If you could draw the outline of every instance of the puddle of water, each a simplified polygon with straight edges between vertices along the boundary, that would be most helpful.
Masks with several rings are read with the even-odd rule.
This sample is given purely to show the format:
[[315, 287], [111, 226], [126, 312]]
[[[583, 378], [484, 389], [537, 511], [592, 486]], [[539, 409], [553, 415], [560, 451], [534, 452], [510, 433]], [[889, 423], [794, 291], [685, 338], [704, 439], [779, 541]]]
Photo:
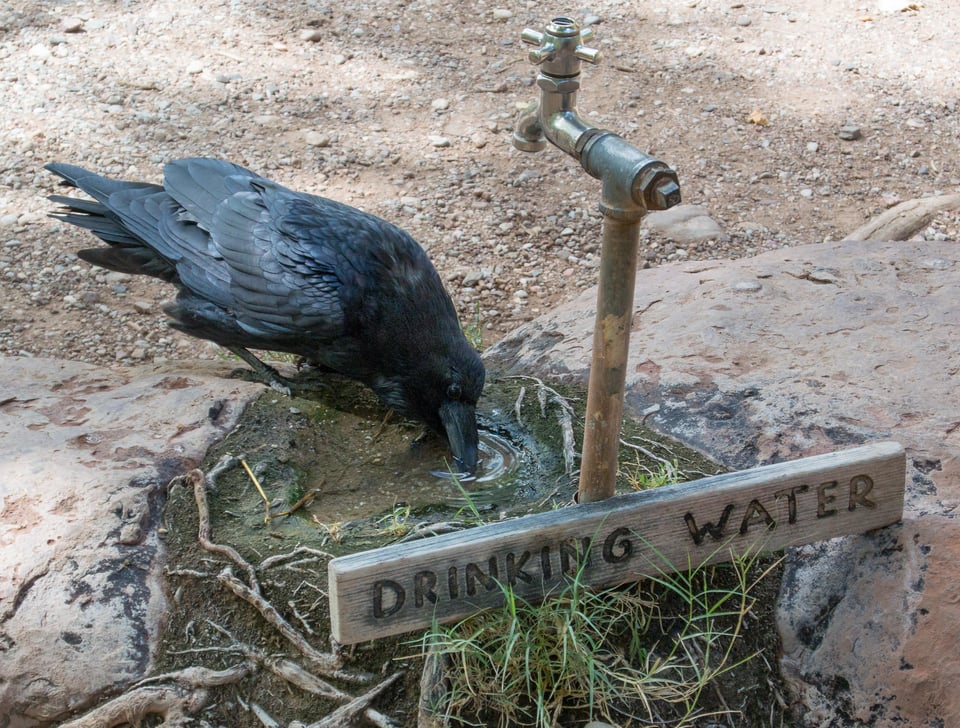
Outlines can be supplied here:
[[[564, 471], [562, 422], [568, 415], [571, 403], [582, 405], [584, 392], [572, 392], [570, 401], [559, 402], [561, 395], [551, 389], [548, 397], [530, 381], [489, 379], [480, 407], [480, 465], [474, 477], [454, 477], [449, 473], [450, 451], [440, 437], [422, 437], [424, 428], [414, 423], [384, 420], [385, 413], [368, 390], [345, 380], [315, 399], [288, 399], [268, 392], [248, 408], [238, 429], [210, 451], [207, 461], [214, 462], [224, 453], [244, 454], [271, 502], [271, 513], [282, 513], [305, 493], [317, 488], [317, 496], [293, 516], [264, 519], [264, 504], [243, 470], [226, 474], [212, 497], [211, 511], [222, 514], [221, 524], [238, 535], [268, 532], [272, 538], [308, 543], [322, 542], [336, 552], [340, 535], [350, 533], [342, 547], [352, 550], [394, 540], [414, 526], [441, 521], [495, 521], [570, 504], [577, 487], [576, 479]], [[678, 451], [671, 445], [666, 454], [672, 461]], [[623, 462], [630, 463], [637, 453], [626, 452]]]
[[427, 512], [437, 516], [447, 511], [450, 516], [463, 509], [491, 510], [500, 513], [524, 512], [531, 490], [536, 490], [546, 470], [533, 439], [511, 432], [507, 424], [489, 421], [489, 414], [481, 424], [479, 446], [480, 458], [477, 472], [473, 475], [450, 472], [450, 452], [439, 438], [395, 442], [393, 437], [378, 443], [377, 454], [365, 464], [374, 463], [368, 468], [360, 461], [351, 469], [342, 468], [338, 477], [325, 479], [320, 494], [309, 511], [319, 520], [340, 522], [372, 517], [399, 507], [409, 507], [412, 513]]

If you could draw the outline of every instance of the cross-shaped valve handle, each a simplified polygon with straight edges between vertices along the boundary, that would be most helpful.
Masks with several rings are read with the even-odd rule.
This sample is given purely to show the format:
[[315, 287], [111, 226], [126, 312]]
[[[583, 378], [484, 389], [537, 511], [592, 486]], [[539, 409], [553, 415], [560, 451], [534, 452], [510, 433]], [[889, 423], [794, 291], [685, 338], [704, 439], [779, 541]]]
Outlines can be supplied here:
[[529, 52], [529, 59], [534, 65], [548, 64], [550, 68], [544, 68], [544, 73], [560, 76], [570, 76], [579, 73], [579, 61], [597, 63], [600, 59], [601, 51], [583, 45], [594, 37], [592, 29], [588, 28], [581, 30], [577, 22], [569, 18], [557, 18], [547, 25], [544, 33], [531, 29], [524, 29], [520, 35], [523, 42], [537, 47]]

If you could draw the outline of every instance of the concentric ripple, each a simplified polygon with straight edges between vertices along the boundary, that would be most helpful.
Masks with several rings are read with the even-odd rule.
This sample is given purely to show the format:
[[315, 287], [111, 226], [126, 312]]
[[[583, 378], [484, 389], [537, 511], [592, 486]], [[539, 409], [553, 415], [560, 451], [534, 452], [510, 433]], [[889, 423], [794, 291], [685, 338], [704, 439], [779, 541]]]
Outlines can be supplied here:
[[478, 448], [479, 452], [478, 468], [475, 474], [460, 473], [452, 474], [448, 472], [436, 470], [431, 471], [432, 475], [440, 478], [451, 479], [455, 476], [459, 482], [470, 490], [476, 490], [480, 487], [488, 487], [501, 481], [512, 478], [521, 466], [520, 453], [509, 440], [491, 432], [485, 431], [480, 431]]

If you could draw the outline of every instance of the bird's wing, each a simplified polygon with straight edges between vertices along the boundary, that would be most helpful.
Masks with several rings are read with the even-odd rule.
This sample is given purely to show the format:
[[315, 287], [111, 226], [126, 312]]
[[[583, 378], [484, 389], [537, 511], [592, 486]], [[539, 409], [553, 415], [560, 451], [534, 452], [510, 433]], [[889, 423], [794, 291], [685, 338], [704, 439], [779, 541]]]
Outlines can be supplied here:
[[172, 208], [160, 215], [160, 231], [165, 243], [179, 254], [176, 264], [179, 280], [196, 294], [230, 310], [239, 325], [254, 336], [299, 337], [317, 344], [357, 334], [380, 316], [384, 307], [401, 295], [399, 288], [415, 291], [432, 268], [425, 254], [407, 233], [374, 216], [332, 200], [293, 191], [232, 164], [210, 159], [185, 159], [166, 165], [164, 183]]
[[[296, 193], [230, 163], [208, 159], [184, 159], [166, 165], [163, 182], [172, 207], [160, 219], [160, 233], [166, 244], [177, 252], [177, 273], [182, 283], [197, 295], [230, 309], [240, 326], [254, 336], [309, 336], [320, 340], [341, 337], [344, 329], [344, 307], [340, 295], [343, 275], [349, 276], [349, 264], [335, 254], [340, 242], [336, 235], [330, 236], [320, 199]], [[299, 204], [314, 208], [309, 220], [291, 220], [292, 211]]]

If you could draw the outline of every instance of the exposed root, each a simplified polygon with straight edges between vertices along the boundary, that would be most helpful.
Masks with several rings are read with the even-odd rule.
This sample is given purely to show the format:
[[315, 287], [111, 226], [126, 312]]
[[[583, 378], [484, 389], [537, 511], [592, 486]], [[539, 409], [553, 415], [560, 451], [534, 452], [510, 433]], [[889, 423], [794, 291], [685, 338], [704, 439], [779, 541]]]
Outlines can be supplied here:
[[342, 658], [339, 654], [323, 653], [315, 648], [277, 611], [275, 607], [258, 592], [248, 587], [234, 576], [230, 567], [226, 567], [217, 577], [218, 581], [230, 591], [256, 608], [263, 618], [282, 634], [304, 657], [312, 666], [323, 674], [333, 678], [357, 682], [368, 682], [367, 677], [342, 671]]
[[949, 194], [908, 200], [900, 203], [861, 226], [843, 238], [849, 241], [900, 241], [907, 240], [930, 223], [939, 212], [960, 208], [960, 194]]
[[252, 672], [254, 666], [246, 661], [226, 670], [216, 671], [201, 667], [193, 667], [153, 678], [143, 682], [166, 682], [174, 684], [158, 685], [141, 684], [74, 720], [62, 724], [62, 728], [111, 728], [115, 726], [130, 724], [138, 725], [148, 715], [160, 715], [168, 726], [186, 725], [189, 718], [207, 705], [210, 698], [208, 688], [239, 682]]
[[[258, 669], [267, 671], [292, 687], [322, 698], [344, 703], [327, 717], [310, 724], [310, 728], [344, 727], [354, 724], [361, 715], [364, 722], [380, 728], [397, 728], [393, 720], [371, 707], [371, 702], [404, 673], [395, 673], [364, 694], [356, 698], [326, 681], [321, 676], [355, 684], [370, 683], [374, 676], [343, 669], [344, 657], [336, 643], [329, 654], [316, 649], [261, 593], [257, 570], [234, 547], [213, 542], [207, 492], [219, 474], [243, 461], [227, 455], [206, 475], [197, 468], [171, 481], [169, 488], [181, 484], [192, 487], [198, 514], [198, 541], [201, 548], [228, 560], [246, 576], [246, 583], [234, 575], [232, 566], [225, 567], [215, 578], [228, 590], [254, 607], [307, 661], [309, 669], [286, 657], [268, 654], [256, 646], [238, 641], [224, 628], [208, 620], [209, 625], [232, 641], [232, 645], [204, 647], [187, 651], [197, 653], [209, 652], [236, 653], [243, 656], [244, 661], [229, 669], [217, 671], [199, 665], [145, 679], [121, 695], [66, 724], [72, 728], [103, 728], [131, 724], [138, 725], [148, 716], [161, 716], [164, 726], [184, 726], [192, 723], [193, 717], [212, 700], [211, 688], [239, 682]], [[260, 571], [289, 562], [297, 556], [330, 558], [329, 553], [298, 545], [291, 553], [266, 558], [260, 563]], [[265, 711], [253, 702], [245, 705], [264, 726], [280, 725]], [[169, 569], [170, 573], [208, 581], [212, 575], [192, 569]], [[306, 628], [306, 620], [294, 610]]]
[[408, 532], [402, 537], [397, 540], [397, 543], [401, 543], [422, 538], [463, 530], [469, 526], [466, 523], [457, 521], [444, 521], [433, 523], [418, 523]]
[[205, 488], [206, 480], [203, 473], [198, 469], [193, 469], [181, 478], [192, 487], [194, 494], [199, 516], [198, 539], [200, 546], [207, 551], [226, 557], [246, 573], [251, 589], [259, 594], [260, 588], [256, 573], [253, 567], [232, 546], [219, 544], [212, 542], [212, 531]]
[[333, 555], [327, 552], [309, 547], [297, 545], [294, 550], [286, 554], [278, 554], [267, 558], [262, 561], [256, 569], [262, 572], [279, 564], [283, 563], [303, 554], [307, 554], [324, 558], [332, 559]]
[[[397, 672], [385, 679], [365, 694], [354, 699], [319, 721], [309, 724], [306, 728], [341, 728], [353, 724], [357, 717], [362, 714], [365, 718], [370, 719], [368, 707], [372, 701], [403, 675], [403, 672]], [[380, 722], [370, 721], [382, 728], [392, 728], [393, 722], [387, 718], [387, 722]]]
[[[545, 418], [548, 404], [553, 403], [559, 407], [557, 417], [561, 430], [563, 440], [562, 451], [566, 475], [573, 475], [576, 471], [577, 454], [574, 431], [574, 410], [568, 399], [559, 394], [556, 390], [548, 386], [541, 379], [531, 376], [519, 375], [511, 378], [530, 380], [535, 383], [541, 417]], [[526, 386], [521, 386], [514, 405], [515, 415], [519, 424], [523, 426], [522, 416], [521, 412], [523, 400], [526, 394]]]
[[243, 458], [243, 456], [237, 456], [230, 454], [225, 454], [206, 475], [207, 486], [213, 491], [216, 487], [216, 480], [224, 473], [238, 466]]
[[565, 466], [565, 474], [572, 475], [576, 469], [576, 460], [577, 456], [573, 426], [573, 422], [572, 411], [566, 408], [561, 408], [558, 412], [558, 419], [561, 429], [563, 440], [563, 455]]
[[657, 455], [648, 449], [635, 442], [630, 442], [620, 438], [620, 444], [625, 447], [635, 450], [650, 459], [663, 465], [671, 479], [676, 476], [676, 469], [673, 463]]

